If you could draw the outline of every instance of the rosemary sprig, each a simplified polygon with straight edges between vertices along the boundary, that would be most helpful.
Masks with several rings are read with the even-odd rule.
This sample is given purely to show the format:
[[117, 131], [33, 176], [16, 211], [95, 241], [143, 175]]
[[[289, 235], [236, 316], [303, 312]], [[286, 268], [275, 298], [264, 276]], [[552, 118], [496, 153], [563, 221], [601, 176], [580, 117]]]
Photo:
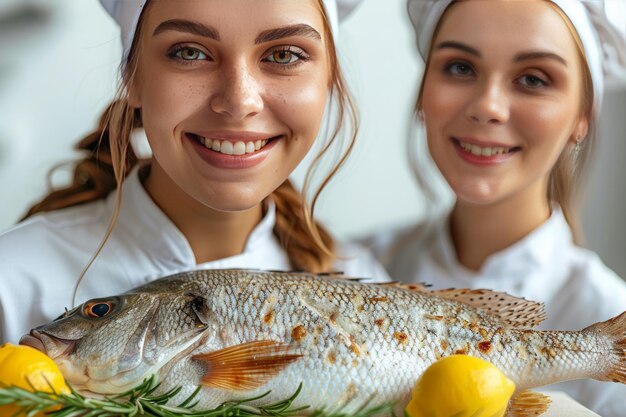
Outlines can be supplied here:
[[[291, 406], [302, 390], [301, 382], [296, 391], [287, 399], [264, 405], [251, 405], [251, 402], [259, 400], [267, 396], [270, 392], [256, 397], [239, 400], [228, 401], [211, 410], [191, 410], [199, 403], [195, 400], [200, 388], [196, 389], [189, 397], [176, 406], [168, 405], [169, 401], [180, 392], [181, 387], [175, 388], [165, 393], [157, 395], [153, 394], [159, 386], [153, 375], [136, 387], [124, 393], [100, 399], [88, 398], [72, 389], [69, 395], [56, 393], [51, 387], [53, 393], [38, 391], [33, 392], [17, 387], [0, 387], [0, 406], [10, 404], [19, 406], [22, 410], [12, 417], [24, 416], [32, 417], [38, 413], [47, 410], [47, 416], [54, 417], [130, 417], [141, 416], [164, 417], [245, 417], [260, 416], [285, 417], [303, 415], [303, 411], [308, 410], [310, 406], [296, 407]], [[354, 413], [348, 414], [341, 411], [328, 412], [323, 409], [307, 412], [311, 417], [369, 417], [390, 415], [393, 407], [390, 403], [367, 409], [367, 404]]]

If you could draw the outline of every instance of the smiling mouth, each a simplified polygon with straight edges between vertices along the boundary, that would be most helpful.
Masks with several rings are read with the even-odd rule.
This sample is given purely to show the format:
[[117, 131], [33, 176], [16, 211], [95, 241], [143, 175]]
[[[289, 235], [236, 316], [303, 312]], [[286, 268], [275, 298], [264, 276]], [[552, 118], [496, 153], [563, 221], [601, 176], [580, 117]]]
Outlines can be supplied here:
[[249, 154], [253, 154], [259, 151], [272, 141], [280, 139], [281, 135], [268, 138], [264, 140], [248, 141], [239, 141], [223, 140], [207, 138], [191, 133], [185, 133], [188, 137], [202, 145], [206, 148], [215, 152], [227, 155], [239, 156]]
[[458, 139], [453, 138], [454, 143], [460, 147], [464, 151], [475, 156], [479, 156], [488, 157], [513, 153], [521, 150], [521, 147], [510, 147], [488, 146], [480, 146], [462, 141]]

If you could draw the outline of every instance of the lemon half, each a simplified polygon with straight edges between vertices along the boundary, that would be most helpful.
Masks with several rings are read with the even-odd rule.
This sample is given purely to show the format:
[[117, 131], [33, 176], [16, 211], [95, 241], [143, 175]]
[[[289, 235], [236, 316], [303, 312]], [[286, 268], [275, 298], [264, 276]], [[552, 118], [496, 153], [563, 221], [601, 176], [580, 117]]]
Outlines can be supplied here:
[[[13, 386], [22, 388], [30, 391], [33, 388], [38, 391], [62, 394], [70, 394], [70, 389], [66, 384], [63, 376], [54, 361], [42, 352], [28, 346], [7, 344], [0, 345], [0, 388], [4, 388]], [[8, 405], [6, 406], [0, 406], [0, 416], [12, 416], [20, 409], [16, 406]], [[45, 415], [41, 413], [36, 416]]]
[[515, 384], [510, 380], [495, 366], [486, 360], [464, 355], [453, 355], [439, 360], [426, 369], [416, 384], [412, 394], [412, 398], [405, 409], [409, 417], [503, 417], [506, 411], [508, 402], [515, 390]]

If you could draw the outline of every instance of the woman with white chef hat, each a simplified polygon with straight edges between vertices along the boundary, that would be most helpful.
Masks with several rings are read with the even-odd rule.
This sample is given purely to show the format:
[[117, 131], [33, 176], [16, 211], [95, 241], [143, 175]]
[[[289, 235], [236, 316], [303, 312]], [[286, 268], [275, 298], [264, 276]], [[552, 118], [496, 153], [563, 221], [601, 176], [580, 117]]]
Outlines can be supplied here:
[[[353, 147], [357, 124], [355, 110], [340, 72], [333, 37], [337, 33], [338, 11], [336, 0], [275, 0], [256, 2], [241, 0], [182, 1], [102, 0], [104, 7], [120, 25], [123, 45], [122, 86], [116, 99], [102, 117], [99, 129], [78, 144], [87, 157], [76, 165], [73, 182], [67, 189], [54, 191], [31, 209], [27, 219], [0, 235], [0, 341], [16, 341], [31, 328], [55, 318], [75, 302], [127, 290], [164, 275], [185, 270], [205, 268], [251, 268], [324, 272], [339, 270], [351, 275], [384, 279], [386, 273], [368, 253], [336, 244], [328, 233], [313, 221], [314, 204], [321, 190], [317, 190], [309, 205], [287, 180], [316, 139], [329, 103], [334, 104], [337, 125], [331, 125], [320, 156], [331, 153], [338, 161], [323, 183], [327, 183]], [[149, 161], [139, 160], [130, 144], [131, 130], [143, 127], [153, 154]], [[352, 127], [341, 152], [340, 130]], [[342, 16], [348, 13], [347, 2], [341, 9]]]
[[[602, 263], [596, 254], [577, 245], [578, 232], [577, 203], [585, 168], [595, 141], [595, 126], [600, 111], [606, 77], [621, 78], [624, 74], [624, 42], [607, 21], [602, 1], [560, 0], [490, 1], [408, 0], [408, 11], [416, 32], [419, 51], [426, 64], [415, 111], [421, 136], [425, 136], [427, 147], [416, 154], [418, 179], [434, 197], [426, 160], [429, 155], [455, 195], [452, 210], [410, 229], [381, 233], [374, 238], [374, 248], [394, 280], [432, 283], [436, 288], [488, 288], [544, 302], [548, 313], [543, 328], [581, 329], [594, 322], [606, 320], [626, 310], [626, 283]], [[564, 391], [604, 417], [624, 416], [626, 385], [578, 380], [550, 388]]]

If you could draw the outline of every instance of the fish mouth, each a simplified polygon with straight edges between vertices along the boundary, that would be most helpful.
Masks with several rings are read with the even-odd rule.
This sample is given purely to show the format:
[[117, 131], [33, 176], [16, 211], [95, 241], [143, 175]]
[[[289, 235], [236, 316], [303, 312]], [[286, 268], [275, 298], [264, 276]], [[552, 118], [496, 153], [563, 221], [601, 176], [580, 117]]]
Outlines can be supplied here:
[[44, 353], [53, 359], [69, 355], [74, 349], [76, 344], [76, 340], [63, 339], [40, 332], [36, 330], [31, 330], [30, 334], [23, 336], [20, 340], [18, 344], [32, 347]]

